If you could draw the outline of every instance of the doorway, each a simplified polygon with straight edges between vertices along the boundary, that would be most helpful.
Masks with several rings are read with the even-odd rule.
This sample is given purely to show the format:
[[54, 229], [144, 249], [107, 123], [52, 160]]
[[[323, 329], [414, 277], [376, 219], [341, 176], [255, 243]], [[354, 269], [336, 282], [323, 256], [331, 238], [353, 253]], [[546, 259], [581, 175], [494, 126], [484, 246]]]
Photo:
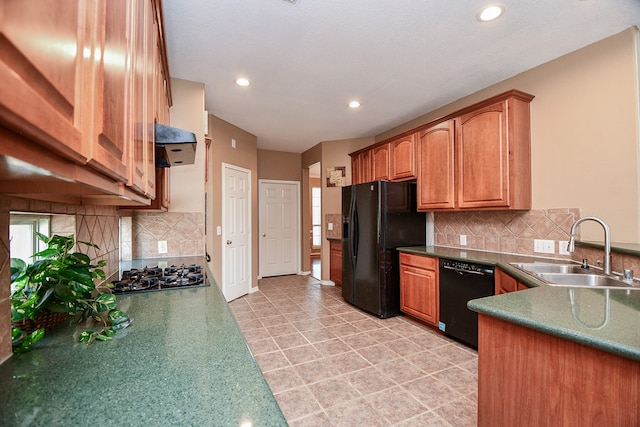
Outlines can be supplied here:
[[251, 286], [252, 268], [251, 253], [251, 171], [243, 168], [223, 163], [222, 168], [222, 199], [223, 203], [222, 214], [222, 291], [227, 301], [233, 300], [249, 293]]
[[267, 180], [259, 180], [259, 195], [260, 271], [260, 277], [266, 277], [279, 275], [298, 274], [300, 262], [300, 226], [299, 199], [300, 187], [299, 182]]
[[310, 249], [310, 254], [311, 276], [321, 281], [321, 277], [322, 229], [321, 201], [322, 195], [320, 173], [320, 164], [319, 162], [309, 166], [309, 178], [310, 210], [311, 216], [310, 220], [311, 228], [309, 231], [310, 237], [309, 241]]

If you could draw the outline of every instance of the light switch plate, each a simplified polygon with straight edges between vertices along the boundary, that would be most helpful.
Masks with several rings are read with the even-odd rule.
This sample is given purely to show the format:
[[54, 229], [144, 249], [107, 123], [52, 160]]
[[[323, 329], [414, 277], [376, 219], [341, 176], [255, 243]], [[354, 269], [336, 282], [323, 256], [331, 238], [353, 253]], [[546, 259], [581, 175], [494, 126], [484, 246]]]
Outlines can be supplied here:
[[467, 244], [467, 236], [465, 235], [460, 235], [460, 245], [466, 246]]
[[333, 223], [328, 223], [327, 225], [327, 229], [330, 231], [334, 230], [333, 229]]
[[217, 226], [216, 229], [216, 235], [221, 235], [221, 226]]
[[568, 246], [569, 242], [567, 241], [562, 240], [558, 241], [558, 253], [561, 255], [570, 255], [569, 251], [568, 250]]
[[168, 252], [167, 241], [158, 241], [158, 253], [160, 254], [164, 254]]

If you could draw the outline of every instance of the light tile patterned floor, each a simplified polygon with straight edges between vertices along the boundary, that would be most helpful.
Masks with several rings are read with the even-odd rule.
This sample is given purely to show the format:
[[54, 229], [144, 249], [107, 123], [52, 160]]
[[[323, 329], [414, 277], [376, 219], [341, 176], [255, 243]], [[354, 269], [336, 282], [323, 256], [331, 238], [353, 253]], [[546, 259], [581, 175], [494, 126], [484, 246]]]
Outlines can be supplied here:
[[475, 426], [477, 415], [477, 352], [403, 318], [377, 319], [344, 302], [340, 288], [320, 285], [319, 281], [308, 276], [282, 276], [259, 280], [260, 291], [232, 301], [230, 306], [243, 331], [251, 349], [289, 424], [295, 426]]

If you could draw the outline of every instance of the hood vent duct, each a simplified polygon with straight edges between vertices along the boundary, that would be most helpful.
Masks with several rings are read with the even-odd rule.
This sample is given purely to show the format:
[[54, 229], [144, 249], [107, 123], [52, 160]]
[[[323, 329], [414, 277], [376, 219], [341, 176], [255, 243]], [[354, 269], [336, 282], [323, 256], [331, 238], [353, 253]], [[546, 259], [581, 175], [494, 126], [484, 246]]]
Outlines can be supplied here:
[[197, 140], [194, 133], [168, 126], [155, 123], [155, 147], [156, 167], [165, 168], [175, 166], [195, 164], [195, 153]]

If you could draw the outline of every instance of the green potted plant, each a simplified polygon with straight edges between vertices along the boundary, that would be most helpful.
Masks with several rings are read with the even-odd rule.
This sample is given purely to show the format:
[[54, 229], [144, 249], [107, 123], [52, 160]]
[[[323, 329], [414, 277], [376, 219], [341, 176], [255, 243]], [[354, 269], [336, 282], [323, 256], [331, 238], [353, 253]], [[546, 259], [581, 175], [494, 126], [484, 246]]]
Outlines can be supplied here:
[[[90, 343], [96, 340], [111, 340], [116, 331], [129, 325], [131, 321], [127, 314], [117, 308], [115, 295], [111, 292], [109, 284], [96, 285], [94, 279], [105, 280], [105, 272], [100, 268], [106, 266], [106, 261], [102, 260], [96, 265], [92, 264], [88, 255], [78, 252], [71, 252], [74, 246], [74, 235], [66, 236], [55, 235], [50, 238], [36, 231], [37, 237], [46, 244], [47, 248], [33, 255], [34, 260], [30, 265], [17, 258], [11, 258], [11, 297], [12, 343], [14, 352], [28, 351], [32, 345], [44, 336], [45, 328], [38, 324], [38, 320], [56, 313], [61, 313], [63, 322], [65, 317], [74, 316], [79, 323], [89, 320], [98, 327], [83, 331], [78, 337], [80, 341]], [[37, 324], [33, 331], [23, 326], [30, 320]], [[98, 248], [94, 243], [77, 241], [88, 246]]]

